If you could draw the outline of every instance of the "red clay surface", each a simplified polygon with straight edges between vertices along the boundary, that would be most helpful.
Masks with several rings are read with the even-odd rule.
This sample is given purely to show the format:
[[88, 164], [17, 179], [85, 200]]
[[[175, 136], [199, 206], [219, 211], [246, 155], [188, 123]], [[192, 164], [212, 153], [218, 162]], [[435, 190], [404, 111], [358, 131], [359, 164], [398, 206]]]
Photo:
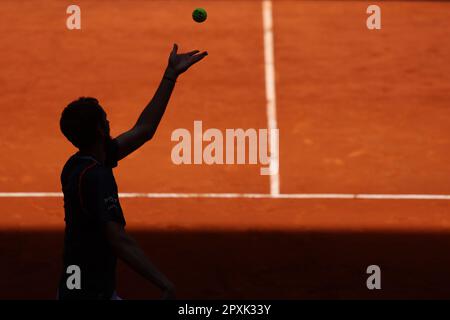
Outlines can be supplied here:
[[[33, 192], [60, 191], [59, 174], [63, 163], [74, 150], [59, 133], [58, 122], [61, 110], [68, 102], [80, 96], [96, 96], [108, 112], [113, 135], [129, 128], [151, 97], [162, 74], [173, 41], [182, 49], [208, 49], [208, 58], [181, 77], [155, 139], [120, 164], [114, 172], [121, 192], [214, 192], [269, 193], [269, 178], [259, 175], [259, 166], [175, 166], [170, 160], [172, 130], [182, 127], [192, 130], [193, 120], [202, 120], [205, 128], [265, 128], [266, 124], [262, 17], [260, 1], [153, 1], [77, 1], [82, 10], [82, 31], [68, 31], [65, 27], [66, 3], [47, 0], [38, 5], [32, 1], [2, 1], [0, 8], [0, 55], [2, 62], [0, 108], [0, 192]], [[365, 26], [367, 2], [328, 2], [274, 1], [275, 58], [280, 148], [281, 193], [450, 193], [450, 138], [447, 131], [450, 126], [450, 43], [450, 4], [439, 2], [382, 2], [382, 31], [368, 31]], [[449, 298], [449, 201], [210, 199], [122, 199], [129, 228], [152, 258], [177, 284], [180, 298]], [[1, 198], [0, 203], [0, 298], [53, 299], [59, 270], [63, 225], [62, 199]], [[119, 272], [119, 293], [126, 298], [156, 298], [157, 291], [121, 265]], [[372, 292], [365, 289], [366, 267], [377, 263], [382, 269], [382, 291]], [[204, 6], [210, 16], [205, 24], [194, 24], [190, 17], [193, 7]]]

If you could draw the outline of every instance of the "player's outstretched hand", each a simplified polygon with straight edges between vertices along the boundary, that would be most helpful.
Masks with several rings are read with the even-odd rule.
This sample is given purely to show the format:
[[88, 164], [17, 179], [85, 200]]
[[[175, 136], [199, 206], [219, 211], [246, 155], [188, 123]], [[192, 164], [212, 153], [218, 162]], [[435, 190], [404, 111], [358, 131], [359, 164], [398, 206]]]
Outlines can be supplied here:
[[200, 53], [199, 49], [190, 52], [177, 54], [178, 48], [177, 44], [174, 44], [172, 51], [170, 54], [168, 68], [172, 70], [177, 76], [181, 74], [190, 68], [194, 64], [198, 62], [209, 54], [205, 51]]

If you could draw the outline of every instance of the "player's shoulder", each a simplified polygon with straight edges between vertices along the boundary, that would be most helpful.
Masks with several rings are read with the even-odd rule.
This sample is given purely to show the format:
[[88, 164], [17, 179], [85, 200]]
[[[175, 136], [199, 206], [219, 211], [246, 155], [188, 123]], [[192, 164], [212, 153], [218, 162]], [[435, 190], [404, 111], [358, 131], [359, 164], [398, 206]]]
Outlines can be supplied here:
[[98, 163], [92, 163], [92, 165], [87, 167], [86, 168], [82, 177], [81, 178], [84, 184], [87, 184], [93, 186], [102, 187], [106, 187], [113, 184], [115, 180], [111, 169], [97, 162]]
[[89, 156], [84, 156], [77, 153], [70, 158], [66, 163], [62, 171], [61, 176], [61, 180], [65, 186], [65, 181], [69, 181], [75, 179], [84, 183], [86, 182], [89, 184], [96, 184], [104, 182], [108, 183], [115, 180], [114, 179], [111, 168], [104, 165], [99, 162], [95, 159]]
[[77, 153], [73, 155], [66, 161], [66, 162], [61, 172], [61, 180], [63, 181], [69, 179], [75, 178], [87, 168], [96, 162], [93, 158], [82, 157]]
[[108, 179], [112, 177], [112, 170], [109, 168], [97, 162], [93, 162], [85, 168], [84, 173], [86, 179], [90, 180], [94, 179], [101, 180]]

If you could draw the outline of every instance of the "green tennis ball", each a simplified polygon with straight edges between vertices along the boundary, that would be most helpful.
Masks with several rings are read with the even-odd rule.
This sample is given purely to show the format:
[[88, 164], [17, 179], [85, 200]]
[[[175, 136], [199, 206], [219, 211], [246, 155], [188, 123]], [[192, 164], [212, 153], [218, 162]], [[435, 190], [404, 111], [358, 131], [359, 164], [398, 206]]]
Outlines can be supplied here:
[[196, 8], [193, 12], [192, 14], [193, 20], [199, 23], [203, 22], [205, 21], [207, 17], [207, 13], [205, 9], [201, 8]]

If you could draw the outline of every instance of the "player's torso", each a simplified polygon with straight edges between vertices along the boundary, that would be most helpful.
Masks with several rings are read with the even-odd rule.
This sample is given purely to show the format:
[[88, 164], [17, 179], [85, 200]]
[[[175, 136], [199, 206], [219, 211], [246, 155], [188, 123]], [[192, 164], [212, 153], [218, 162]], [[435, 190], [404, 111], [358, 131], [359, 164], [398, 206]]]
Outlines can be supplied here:
[[[107, 295], [114, 290], [115, 282], [115, 276], [116, 258], [108, 243], [101, 226], [92, 214], [83, 207], [83, 199], [81, 190], [82, 180], [89, 170], [98, 170], [100, 165], [96, 160], [90, 157], [86, 157], [74, 155], [67, 162], [63, 169], [61, 176], [61, 182], [64, 195], [65, 227], [64, 250], [63, 257], [64, 269], [71, 265], [76, 265], [80, 267], [82, 276], [81, 279], [83, 292], [67, 292], [64, 287], [67, 275], [63, 273], [61, 280], [60, 291], [66, 295], [83, 296], [98, 295]], [[112, 179], [112, 187], [117, 194], [117, 186], [114, 179]], [[101, 170], [112, 170], [103, 167]]]

